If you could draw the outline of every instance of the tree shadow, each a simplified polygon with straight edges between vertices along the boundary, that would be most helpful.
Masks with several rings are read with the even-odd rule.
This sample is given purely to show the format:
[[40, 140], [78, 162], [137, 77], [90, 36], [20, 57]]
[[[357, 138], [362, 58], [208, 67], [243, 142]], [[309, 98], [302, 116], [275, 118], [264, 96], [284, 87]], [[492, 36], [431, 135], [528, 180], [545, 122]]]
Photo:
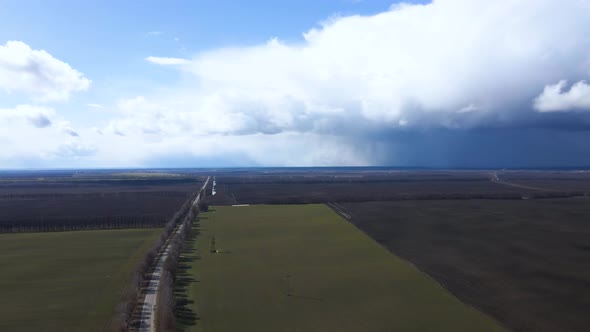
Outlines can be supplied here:
[[192, 306], [195, 302], [190, 297], [189, 291], [192, 283], [201, 282], [196, 279], [190, 273], [191, 265], [196, 261], [201, 259], [201, 257], [194, 248], [199, 234], [199, 223], [197, 219], [193, 224], [192, 230], [188, 238], [187, 238], [178, 263], [175, 287], [175, 296], [176, 300], [175, 313], [178, 331], [182, 331], [191, 326], [195, 326], [200, 318], [197, 313], [193, 310]]

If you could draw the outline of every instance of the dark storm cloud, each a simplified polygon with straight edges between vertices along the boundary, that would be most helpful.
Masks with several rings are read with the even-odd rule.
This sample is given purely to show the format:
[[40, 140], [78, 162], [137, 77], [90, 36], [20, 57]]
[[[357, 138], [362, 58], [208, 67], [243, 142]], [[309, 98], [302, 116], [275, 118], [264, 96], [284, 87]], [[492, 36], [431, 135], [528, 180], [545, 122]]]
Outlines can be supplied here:
[[368, 141], [381, 146], [382, 157], [379, 163], [386, 165], [472, 168], [539, 167], [561, 167], [590, 166], [590, 130], [586, 129], [572, 130], [566, 130], [546, 128], [479, 128], [466, 130], [434, 129], [422, 131], [395, 131], [382, 134]]

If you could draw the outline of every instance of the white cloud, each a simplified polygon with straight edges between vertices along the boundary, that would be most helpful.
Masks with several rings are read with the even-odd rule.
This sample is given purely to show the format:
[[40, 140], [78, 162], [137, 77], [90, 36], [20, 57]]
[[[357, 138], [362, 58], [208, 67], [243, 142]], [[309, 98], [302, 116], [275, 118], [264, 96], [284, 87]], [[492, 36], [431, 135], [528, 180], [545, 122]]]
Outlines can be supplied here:
[[8, 92], [21, 92], [26, 94], [39, 101], [54, 101], [67, 100], [71, 93], [81, 91], [87, 90], [91, 82], [79, 72], [66, 63], [53, 57], [51, 54], [43, 50], [34, 50], [25, 43], [18, 41], [9, 41], [4, 45], [0, 45], [0, 88]]
[[[180, 156], [191, 158], [241, 158], [257, 165], [362, 165], [379, 163], [380, 155], [395, 154], [390, 148], [376, 146], [369, 136], [398, 130], [403, 132], [439, 127], [451, 129], [493, 126], [511, 126], [514, 121], [537, 115], [531, 102], [548, 83], [564, 79], [578, 81], [590, 73], [590, 28], [590, 5], [589, 1], [519, 0], [476, 1], [470, 0], [437, 0], [427, 5], [396, 5], [378, 15], [335, 17], [304, 33], [301, 42], [289, 43], [274, 39], [259, 45], [208, 50], [189, 59], [158, 57], [148, 57], [145, 61], [173, 67], [195, 76], [195, 80], [183, 78], [180, 82], [153, 95], [120, 99], [117, 113], [101, 128], [75, 128], [80, 137], [71, 137], [60, 130], [60, 135], [81, 146], [88, 146], [94, 152], [85, 157], [91, 165], [140, 166], [152, 159]], [[587, 86], [582, 85], [565, 93], [559, 85], [549, 89], [560, 102], [578, 105]]]
[[52, 108], [29, 105], [19, 105], [11, 109], [0, 109], [0, 124], [3, 127], [10, 127], [16, 125], [20, 125], [24, 126], [29, 125], [39, 128], [44, 128], [50, 126], [55, 115], [55, 111]]
[[579, 81], [572, 86], [569, 91], [563, 91], [567, 84], [567, 80], [562, 80], [555, 84], [546, 86], [541, 94], [535, 99], [534, 104], [535, 109], [541, 112], [549, 112], [564, 111], [581, 110], [590, 111], [590, 85], [585, 82], [587, 81]]
[[169, 57], [160, 57], [150, 56], [146, 58], [146, 61], [156, 64], [161, 65], [185, 65], [190, 63], [190, 61], [186, 59]]
[[91, 145], [86, 145], [75, 142], [70, 141], [60, 145], [57, 149], [53, 154], [58, 157], [72, 159], [80, 159], [86, 157], [93, 156], [97, 151], [96, 147]]
[[[333, 152], [347, 156], [371, 147], [371, 143], [362, 137], [376, 130], [411, 130], [418, 127], [470, 128], [498, 123], [509, 125], [512, 119], [525, 117], [534, 110], [526, 107], [545, 83], [590, 72], [590, 29], [586, 23], [590, 13], [588, 2], [537, 0], [478, 2], [468, 0], [440, 0], [426, 5], [396, 5], [386, 12], [370, 16], [336, 17], [305, 33], [301, 43], [287, 43], [274, 39], [259, 45], [211, 50], [199, 54], [191, 60], [149, 57], [148, 62], [169, 65], [184, 65], [180, 68], [196, 76], [199, 85], [183, 82], [170, 92], [148, 97], [133, 98], [119, 102], [120, 115], [112, 120], [104, 131], [135, 142], [137, 154], [145, 144], [145, 155], [153, 154], [155, 142], [166, 142], [166, 150], [203, 156], [229, 151], [215, 142], [231, 142], [254, 161], [269, 164], [286, 162], [267, 148], [267, 140], [276, 140], [285, 144], [292, 164], [321, 163], [318, 158], [305, 159]], [[204, 142], [219, 148], [210, 150], [168, 146], [173, 142]], [[328, 149], [312, 143], [305, 147], [295, 143], [298, 136], [329, 142]], [[375, 156], [362, 155], [359, 164], [375, 162]], [[344, 157], [337, 162], [353, 163], [353, 158]]]
[[[371, 16], [336, 17], [305, 33], [302, 43], [286, 43], [273, 39], [264, 44], [247, 47], [218, 49], [198, 54], [186, 68], [198, 78], [199, 84], [184, 100], [190, 99], [195, 112], [222, 119], [226, 133], [256, 131], [330, 131], [350, 119], [349, 125], [358, 128], [378, 126], [396, 128], [400, 122], [409, 126], [474, 127], [501, 118], [505, 121], [532, 110], [514, 105], [529, 104], [546, 82], [590, 72], [590, 30], [585, 22], [590, 15], [590, 3], [578, 1], [522, 0], [518, 1], [504, 0], [481, 3], [468, 0], [439, 0], [427, 5], [396, 5], [386, 12]], [[550, 17], [552, 24], [546, 25]]]
[[73, 130], [68, 123], [61, 118], [52, 108], [29, 105], [20, 105], [16, 107], [8, 109], [0, 109], [0, 145], [2, 148], [0, 152], [0, 167], [32, 167], [28, 163], [32, 161], [50, 160], [60, 155], [60, 146], [69, 142], [72, 138], [67, 129]]
[[457, 112], [462, 113], [474, 112], [480, 110], [480, 108], [473, 104], [470, 104], [462, 108]]

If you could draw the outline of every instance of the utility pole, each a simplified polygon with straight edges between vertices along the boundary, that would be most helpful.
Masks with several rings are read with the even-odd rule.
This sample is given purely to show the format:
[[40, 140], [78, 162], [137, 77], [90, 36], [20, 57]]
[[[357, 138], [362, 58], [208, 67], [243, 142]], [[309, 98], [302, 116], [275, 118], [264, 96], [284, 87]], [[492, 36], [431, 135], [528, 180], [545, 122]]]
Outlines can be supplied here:
[[210, 252], [213, 253], [217, 253], [216, 247], [215, 236], [213, 236], [211, 241], [211, 245]]

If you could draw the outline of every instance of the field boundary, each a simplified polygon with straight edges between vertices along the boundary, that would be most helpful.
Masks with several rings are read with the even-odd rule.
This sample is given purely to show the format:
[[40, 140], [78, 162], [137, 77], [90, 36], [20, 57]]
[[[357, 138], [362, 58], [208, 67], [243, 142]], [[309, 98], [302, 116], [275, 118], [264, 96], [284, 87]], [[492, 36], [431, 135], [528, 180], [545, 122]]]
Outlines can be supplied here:
[[[492, 316], [483, 311], [482, 309], [472, 304], [465, 301], [462, 297], [458, 296], [448, 288], [446, 284], [442, 282], [437, 279], [429, 272], [413, 262], [407, 259], [402, 256], [398, 255], [385, 245], [375, 240], [372, 236], [352, 222], [349, 222], [356, 228], [372, 241], [373, 241], [380, 246], [402, 261], [413, 267], [415, 269], [426, 276], [441, 287], [447, 292], [456, 298], [466, 306], [478, 312], [492, 321], [507, 331], [510, 331], [507, 326], [502, 323]], [[346, 221], [350, 221], [353, 219], [351, 218]]]
[[326, 205], [339, 215], [348, 221], [352, 220], [352, 216], [350, 212], [348, 211], [342, 206], [334, 202], [330, 202], [326, 203]]

